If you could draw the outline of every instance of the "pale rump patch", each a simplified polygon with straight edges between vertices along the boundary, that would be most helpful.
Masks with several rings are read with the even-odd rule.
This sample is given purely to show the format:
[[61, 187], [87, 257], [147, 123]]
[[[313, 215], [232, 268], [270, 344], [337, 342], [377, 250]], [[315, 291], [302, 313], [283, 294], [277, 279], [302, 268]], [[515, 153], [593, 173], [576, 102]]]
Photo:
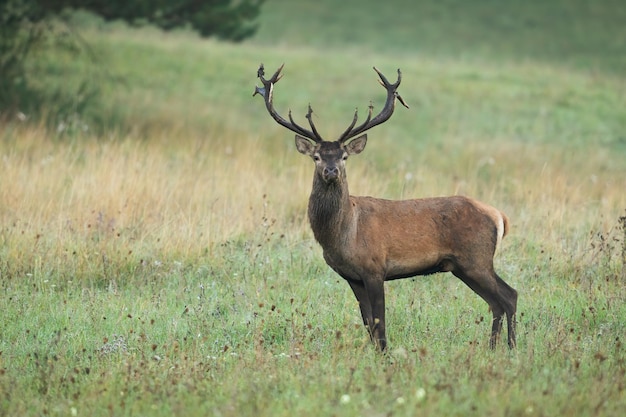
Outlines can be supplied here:
[[497, 234], [496, 249], [498, 248], [502, 240], [507, 233], [509, 225], [507, 216], [503, 213], [497, 209], [493, 207], [479, 201], [473, 200], [474, 205], [480, 210], [489, 216], [494, 222], [496, 226]]
[[497, 237], [496, 248], [498, 248], [502, 239], [504, 236], [505, 229], [504, 220], [502, 216], [500, 215], [497, 222]]

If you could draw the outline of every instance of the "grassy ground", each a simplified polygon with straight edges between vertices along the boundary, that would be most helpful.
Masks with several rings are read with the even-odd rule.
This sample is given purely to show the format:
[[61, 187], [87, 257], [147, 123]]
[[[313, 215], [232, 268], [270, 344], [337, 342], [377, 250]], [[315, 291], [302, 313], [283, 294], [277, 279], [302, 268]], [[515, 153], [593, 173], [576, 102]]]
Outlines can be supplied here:
[[[399, 44], [392, 50], [378, 47], [371, 32], [357, 38], [316, 33], [347, 26], [347, 13], [332, 14], [341, 25], [306, 17], [330, 14], [321, 1], [298, 15], [286, 2], [268, 2], [262, 22], [287, 21], [303, 31], [264, 25], [256, 39], [240, 46], [201, 40], [187, 34], [164, 35], [150, 30], [132, 31], [118, 27], [88, 31], [85, 36], [99, 54], [99, 70], [56, 50], [38, 63], [41, 84], [51, 89], [64, 83], [78, 91], [85, 77], [98, 85], [97, 107], [58, 115], [54, 128], [14, 122], [0, 127], [0, 281], [3, 303], [0, 337], [0, 415], [213, 415], [230, 416], [253, 415], [511, 415], [621, 415], [626, 403], [625, 299], [626, 131], [626, 87], [607, 43], [592, 68], [567, 59], [549, 60], [550, 49], [520, 56], [495, 47], [506, 42], [469, 18], [458, 26], [477, 27], [476, 36], [497, 40], [491, 52], [469, 58], [455, 53], [455, 36], [437, 53], [432, 38], [421, 52]], [[449, 274], [393, 282], [387, 286], [389, 355], [381, 357], [370, 345], [349, 287], [325, 265], [305, 218], [312, 163], [294, 150], [292, 135], [275, 124], [252, 93], [259, 62], [270, 71], [285, 61], [285, 77], [275, 89], [276, 107], [284, 114], [290, 107], [301, 122], [309, 101], [315, 110], [317, 125], [329, 138], [344, 129], [357, 105], [363, 114], [370, 99], [378, 109], [385, 97], [370, 66], [375, 65], [391, 76], [399, 66], [404, 75], [401, 93], [412, 109], [399, 108], [390, 121], [372, 131], [366, 152], [349, 160], [348, 173], [353, 194], [400, 198], [455, 194], [473, 195], [504, 210], [513, 225], [496, 259], [496, 270], [520, 293], [517, 351], [487, 349], [490, 314], [485, 303]], [[608, 19], [602, 32], [581, 8], [575, 28], [590, 20], [589, 42], [617, 33]], [[438, 12], [444, 22], [456, 17], [454, 3], [444, 4]], [[402, 15], [388, 35], [391, 41], [400, 30], [413, 30]], [[521, 50], [535, 44], [527, 35], [510, 38]], [[96, 114], [112, 125], [101, 132], [90, 125]], [[385, 8], [366, 28], [389, 21]], [[554, 37], [562, 39], [565, 26], [555, 26]], [[324, 35], [337, 41], [322, 49]]]

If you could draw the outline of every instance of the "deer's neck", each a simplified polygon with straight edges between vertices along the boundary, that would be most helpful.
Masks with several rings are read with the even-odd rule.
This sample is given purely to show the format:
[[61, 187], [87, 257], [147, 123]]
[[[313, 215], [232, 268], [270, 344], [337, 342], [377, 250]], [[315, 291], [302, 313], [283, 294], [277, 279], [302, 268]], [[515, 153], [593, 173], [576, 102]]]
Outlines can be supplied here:
[[312, 192], [309, 199], [308, 214], [312, 230], [316, 239], [324, 249], [329, 249], [337, 245], [341, 245], [343, 241], [347, 239], [350, 232], [349, 228], [352, 223], [352, 219], [354, 214], [350, 199], [347, 183], [345, 178], [335, 183], [328, 184], [316, 176], [314, 179]]

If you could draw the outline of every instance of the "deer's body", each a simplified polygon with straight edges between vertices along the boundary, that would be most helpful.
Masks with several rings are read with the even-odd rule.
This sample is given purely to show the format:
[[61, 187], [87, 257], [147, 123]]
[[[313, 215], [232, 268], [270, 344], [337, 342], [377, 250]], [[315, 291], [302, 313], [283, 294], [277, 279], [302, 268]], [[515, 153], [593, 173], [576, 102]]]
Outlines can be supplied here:
[[395, 201], [375, 198], [350, 196], [344, 165], [349, 156], [362, 152], [368, 140], [365, 134], [349, 140], [376, 125], [384, 122], [391, 116], [396, 98], [406, 106], [396, 91], [400, 83], [400, 70], [397, 83], [392, 84], [377, 70], [382, 84], [387, 90], [387, 101], [381, 113], [372, 119], [372, 105], [366, 122], [354, 128], [357, 118], [356, 113], [350, 126], [337, 141], [324, 141], [317, 132], [311, 118], [312, 111], [310, 107], [307, 116], [312, 130], [305, 129], [295, 123], [290, 116], [290, 123], [275, 112], [272, 102], [273, 86], [280, 78], [281, 67], [270, 80], [263, 79], [263, 66], [258, 72], [265, 88], [255, 90], [264, 96], [267, 109], [276, 121], [296, 133], [296, 147], [300, 153], [310, 156], [315, 163], [313, 185], [308, 207], [309, 220], [315, 237], [322, 247], [326, 263], [348, 282], [358, 301], [363, 319], [372, 339], [381, 350], [386, 349], [384, 281], [440, 272], [452, 272], [489, 304], [493, 314], [493, 321], [490, 343], [493, 348], [501, 331], [504, 314], [507, 319], [509, 348], [515, 347], [515, 319], [517, 293], [494, 272], [493, 259], [497, 246], [508, 230], [508, 218], [497, 209], [471, 198], [456, 196]]
[[[507, 223], [506, 217], [496, 209], [469, 198], [459, 196], [396, 201], [365, 197], [350, 197], [341, 204], [341, 209], [331, 214], [325, 209], [338, 203], [327, 201], [317, 193], [313, 193], [309, 204], [309, 217], [314, 236], [324, 250], [324, 258], [331, 267], [344, 278], [356, 281], [367, 279], [366, 272], [370, 274], [375, 271], [384, 281], [440, 272], [453, 272], [459, 263], [463, 263], [458, 254], [464, 254], [467, 261], [478, 260], [494, 254], [497, 244], [504, 234]], [[473, 245], [476, 239], [490, 242], [490, 245]], [[472, 224], [466, 224], [468, 217], [476, 221]]]

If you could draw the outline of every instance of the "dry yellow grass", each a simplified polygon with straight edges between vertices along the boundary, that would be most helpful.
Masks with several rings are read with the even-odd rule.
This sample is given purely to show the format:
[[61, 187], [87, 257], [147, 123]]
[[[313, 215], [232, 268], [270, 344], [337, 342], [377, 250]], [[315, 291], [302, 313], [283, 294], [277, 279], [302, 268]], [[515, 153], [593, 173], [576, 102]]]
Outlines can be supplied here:
[[103, 232], [132, 232], [133, 239], [161, 239], [168, 247], [179, 248], [205, 244], [250, 229], [249, 209], [258, 205], [254, 200], [261, 200], [250, 186], [250, 174], [254, 174], [257, 182], [263, 182], [263, 170], [252, 173], [248, 168], [252, 151], [217, 141], [208, 146], [198, 140], [176, 145], [168, 142], [169, 136], [146, 141], [132, 139], [105, 141], [92, 138], [73, 144], [53, 141], [42, 131], [25, 130], [16, 134], [16, 139], [12, 142], [19, 145], [2, 150], [4, 170], [2, 193], [2, 212], [4, 225], [19, 221], [32, 233], [54, 232], [62, 236], [69, 231], [88, 234], [90, 229], [96, 228]]
[[[13, 250], [18, 252], [37, 242], [47, 242], [46, 256], [56, 257], [73, 247], [86, 245], [94, 251], [112, 245], [133, 251], [155, 251], [183, 256], [200, 253], [227, 239], [259, 233], [274, 224], [273, 230], [295, 240], [310, 239], [306, 217], [306, 207], [312, 172], [311, 162], [291, 149], [291, 139], [263, 137], [259, 135], [232, 137], [232, 132], [213, 132], [204, 137], [186, 137], [177, 132], [165, 132], [143, 140], [130, 138], [108, 140], [89, 138], [73, 142], [52, 139], [43, 129], [27, 128], [4, 134], [8, 138], [0, 144], [3, 168], [0, 212], [6, 240], [10, 234]], [[626, 186], [622, 170], [607, 150], [590, 153], [576, 150], [566, 153], [560, 148], [547, 145], [512, 143], [493, 144], [474, 142], [448, 160], [429, 166], [428, 161], [441, 158], [434, 149], [420, 156], [417, 164], [400, 163], [382, 169], [371, 163], [366, 154], [350, 160], [348, 169], [352, 194], [405, 198], [452, 194], [474, 195], [502, 209], [511, 217], [513, 239], [536, 242], [550, 250], [583, 250], [590, 232], [609, 232], [626, 208]], [[368, 150], [374, 156], [384, 145], [372, 140]]]

